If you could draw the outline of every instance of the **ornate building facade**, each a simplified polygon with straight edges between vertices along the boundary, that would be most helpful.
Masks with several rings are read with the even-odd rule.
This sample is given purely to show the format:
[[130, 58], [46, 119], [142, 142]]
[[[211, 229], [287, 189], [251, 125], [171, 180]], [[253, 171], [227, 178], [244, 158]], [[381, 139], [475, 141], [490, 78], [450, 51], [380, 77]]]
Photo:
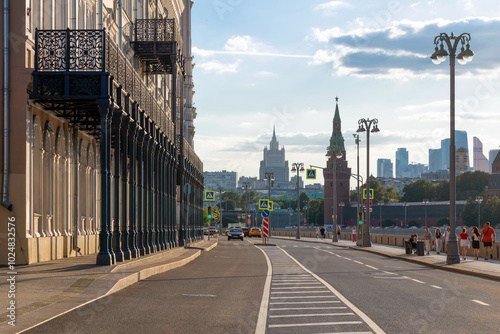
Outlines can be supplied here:
[[276, 136], [275, 132], [275, 128], [273, 126], [273, 135], [268, 149], [266, 146], [263, 151], [263, 159], [260, 163], [259, 175], [259, 179], [262, 181], [265, 177], [265, 173], [274, 173], [275, 183], [288, 183], [290, 180], [289, 175], [289, 171], [288, 162], [285, 158], [285, 151], [284, 147], [280, 148]]
[[[3, 32], [12, 37], [3, 44], [2, 62], [8, 65], [3, 69], [2, 124], [4, 135], [1, 140], [3, 159], [1, 220], [15, 219], [17, 242], [15, 263], [28, 264], [84, 254], [97, 253], [96, 263], [106, 265], [182, 245], [185, 241], [202, 238], [202, 226], [187, 222], [202, 221], [203, 182], [203, 166], [193, 149], [193, 121], [190, 40], [190, 0], [149, 1], [145, 0], [80, 0], [58, 1], [31, 0], [27, 1], [11, 1], [2, 18]], [[7, 224], [0, 224], [0, 248], [7, 249]], [[6, 252], [0, 252], [0, 264], [8, 264]]]
[[332, 224], [334, 217], [334, 182], [336, 188], [337, 210], [338, 215], [343, 202], [344, 206], [350, 206], [350, 199], [349, 194], [350, 184], [351, 168], [347, 167], [346, 152], [344, 144], [344, 139], [341, 130], [341, 122], [338, 104], [338, 98], [336, 98], [336, 106], [333, 121], [333, 131], [330, 140], [330, 144], [327, 148], [327, 152], [326, 156], [328, 157], [326, 168], [323, 169], [324, 181], [324, 222], [326, 226]]

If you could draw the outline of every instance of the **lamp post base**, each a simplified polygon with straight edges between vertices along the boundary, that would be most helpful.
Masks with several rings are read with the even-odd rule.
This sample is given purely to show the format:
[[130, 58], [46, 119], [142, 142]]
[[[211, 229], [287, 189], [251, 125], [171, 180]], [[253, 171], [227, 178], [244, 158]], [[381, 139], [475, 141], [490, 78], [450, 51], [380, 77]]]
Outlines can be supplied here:
[[456, 264], [460, 263], [460, 257], [458, 248], [458, 244], [457, 240], [449, 240], [448, 243], [447, 259], [446, 262], [448, 264]]

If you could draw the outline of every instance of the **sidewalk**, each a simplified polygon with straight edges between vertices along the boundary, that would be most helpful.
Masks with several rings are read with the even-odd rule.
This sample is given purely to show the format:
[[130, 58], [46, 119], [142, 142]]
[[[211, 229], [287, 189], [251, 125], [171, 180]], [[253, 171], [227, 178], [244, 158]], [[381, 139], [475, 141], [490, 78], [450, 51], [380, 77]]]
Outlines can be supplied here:
[[302, 237], [298, 240], [293, 238], [283, 237], [272, 237], [278, 239], [291, 240], [301, 242], [326, 243], [340, 247], [347, 248], [374, 253], [384, 256], [421, 264], [427, 266], [437, 269], [450, 271], [480, 277], [500, 281], [500, 262], [493, 260], [486, 261], [483, 259], [476, 260], [472, 257], [468, 257], [465, 261], [461, 260], [460, 264], [446, 265], [446, 254], [442, 253], [438, 255], [434, 252], [424, 256], [410, 255], [405, 254], [405, 249], [402, 247], [378, 244], [374, 244], [370, 247], [362, 247], [356, 246], [356, 243], [349, 240], [340, 240], [334, 244], [331, 239], [321, 239]]
[[82, 256], [16, 267], [17, 273], [15, 287], [15, 327], [8, 325], [9, 318], [7, 314], [9, 285], [6, 279], [8, 268], [2, 267], [2, 278], [0, 282], [1, 303], [0, 324], [0, 333], [18, 333], [39, 323], [75, 309], [85, 304], [109, 295], [148, 277], [182, 266], [198, 257], [202, 251], [208, 251], [217, 246], [218, 239], [205, 239], [191, 244], [189, 248], [178, 248], [149, 255], [133, 260], [110, 266], [95, 266], [96, 254]]

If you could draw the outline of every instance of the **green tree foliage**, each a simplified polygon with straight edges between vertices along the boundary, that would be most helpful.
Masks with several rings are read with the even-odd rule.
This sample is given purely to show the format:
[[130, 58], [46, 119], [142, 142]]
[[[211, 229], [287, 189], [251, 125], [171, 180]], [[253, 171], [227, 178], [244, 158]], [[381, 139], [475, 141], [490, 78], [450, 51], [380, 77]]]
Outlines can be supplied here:
[[[378, 180], [370, 180], [370, 188], [373, 189], [374, 194], [373, 203], [375, 204], [393, 202], [397, 202], [400, 200], [401, 196], [397, 190], [394, 186], [383, 187]], [[356, 202], [356, 191], [351, 191], [351, 200]], [[361, 201], [364, 202], [362, 195], [363, 189], [366, 189], [366, 183], [360, 188], [361, 196]]]
[[309, 201], [309, 218], [312, 225], [320, 226], [324, 225], [324, 200], [320, 198]]
[[477, 196], [485, 190], [489, 182], [490, 174], [485, 172], [479, 171], [473, 172], [466, 172], [461, 174], [457, 176], [456, 181], [457, 200], [467, 200], [468, 198]]
[[449, 201], [450, 197], [450, 193], [449, 191], [450, 186], [448, 181], [443, 181], [441, 182], [435, 186], [436, 188], [436, 196], [435, 200], [438, 201]]
[[381, 225], [383, 226], [381, 227], [385, 227], [396, 226], [396, 222], [393, 221], [389, 219], [385, 219], [387, 220], [383, 220]]
[[[479, 226], [478, 221], [478, 203], [474, 200], [476, 199], [472, 197], [467, 200], [467, 201], [461, 214], [461, 217], [463, 221], [466, 226]], [[484, 209], [484, 205], [482, 208], [481, 206], [481, 211], [485, 210]], [[483, 214], [481, 214], [481, 220], [483, 220]]]
[[[483, 203], [481, 211], [482, 216], [481, 219], [483, 222], [489, 221], [493, 227], [494, 226], [500, 223], [500, 200], [497, 196], [493, 196], [484, 203]], [[483, 221], [483, 217], [484, 215], [484, 219]]]
[[449, 225], [450, 223], [449, 219], [444, 218], [440, 219], [437, 223], [437, 226], [441, 226], [439, 227], [446, 225], [450, 226]]
[[301, 192], [299, 197], [300, 207], [301, 212], [304, 212], [304, 207], [309, 203], [310, 199], [309, 195], [307, 193], [303, 192]]
[[425, 197], [431, 201], [436, 200], [436, 189], [434, 185], [430, 181], [424, 180], [420, 180], [406, 185], [403, 189], [403, 195], [400, 201], [407, 202], [422, 202]]
[[413, 220], [409, 222], [409, 226], [412, 227], [410, 226], [420, 227], [420, 225], [417, 221]]

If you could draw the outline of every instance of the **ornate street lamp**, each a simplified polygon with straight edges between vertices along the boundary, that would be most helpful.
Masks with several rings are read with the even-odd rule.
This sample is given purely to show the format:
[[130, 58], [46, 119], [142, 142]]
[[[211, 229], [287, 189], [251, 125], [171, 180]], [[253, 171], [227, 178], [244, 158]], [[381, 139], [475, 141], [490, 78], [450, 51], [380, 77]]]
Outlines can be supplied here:
[[297, 172], [296, 186], [297, 188], [297, 230], [296, 239], [300, 239], [300, 210], [299, 189], [299, 172], [303, 172], [305, 171], [303, 163], [297, 163], [292, 163], [292, 167], [291, 171], [293, 172]]
[[[436, 64], [443, 62], [449, 55], [450, 63], [450, 153], [450, 235], [448, 243], [447, 264], [451, 264], [460, 263], [460, 258], [458, 250], [458, 245], [456, 235], [456, 192], [455, 175], [456, 171], [455, 166], [455, 79], [455, 57], [460, 64], [465, 64], [473, 60], [474, 53], [470, 49], [469, 43], [471, 38], [469, 33], [463, 33], [456, 37], [452, 32], [450, 37], [446, 33], [442, 33], [434, 38], [435, 51], [430, 58]], [[459, 43], [461, 44], [461, 52], [456, 56], [456, 50]], [[444, 48], [444, 43], [448, 47], [448, 53]]]
[[[365, 224], [362, 225], [362, 240], [361, 247], [371, 247], [370, 232], [369, 230], [370, 218], [369, 204], [370, 200], [370, 185], [369, 150], [369, 146], [370, 132], [375, 133], [379, 132], [378, 125], [378, 119], [360, 119], [358, 122], [358, 128], [357, 132], [366, 132], [367, 142], [367, 179], [366, 183], [367, 187], [367, 197], [365, 209], [366, 211], [366, 217]], [[370, 129], [373, 124], [374, 128]]]
[[[275, 180], [273, 172], [264, 172], [265, 176], [264, 180], [267, 180], [268, 182], [268, 199], [270, 202], [271, 198], [271, 181], [273, 181]], [[271, 212], [269, 213], [268, 222], [269, 226], [268, 227], [269, 235], [270, 237], [271, 227]], [[268, 238], [264, 238], [264, 242], [265, 244], [268, 240]]]
[[475, 200], [478, 204], [478, 228], [481, 229], [480, 212], [480, 207], [482, 200], [483, 202], [483, 197], [481, 196], [477, 196]]

